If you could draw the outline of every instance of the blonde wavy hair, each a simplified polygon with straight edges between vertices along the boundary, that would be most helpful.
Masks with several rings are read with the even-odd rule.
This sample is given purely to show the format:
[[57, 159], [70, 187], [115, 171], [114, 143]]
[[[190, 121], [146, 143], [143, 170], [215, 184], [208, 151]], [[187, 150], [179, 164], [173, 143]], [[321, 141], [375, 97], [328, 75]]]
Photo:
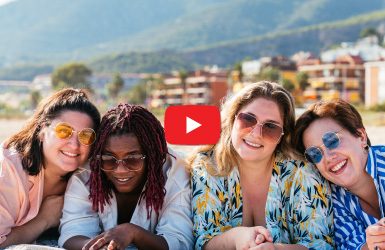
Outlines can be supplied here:
[[221, 109], [221, 137], [217, 144], [201, 146], [195, 149], [188, 159], [191, 171], [193, 168], [193, 164], [200, 152], [213, 151], [215, 159], [215, 166], [211, 165], [206, 165], [204, 166], [211, 175], [218, 176], [226, 176], [239, 164], [238, 159], [238, 155], [232, 143], [231, 135], [234, 124], [235, 117], [241, 109], [257, 98], [262, 98], [273, 101], [278, 105], [282, 116], [284, 134], [280, 141], [277, 145], [276, 150], [281, 152], [288, 156], [292, 156], [290, 141], [291, 135], [294, 129], [295, 121], [295, 107], [291, 95], [280, 85], [276, 83], [267, 81], [256, 82], [245, 87], [233, 95], [228, 97], [222, 104]]

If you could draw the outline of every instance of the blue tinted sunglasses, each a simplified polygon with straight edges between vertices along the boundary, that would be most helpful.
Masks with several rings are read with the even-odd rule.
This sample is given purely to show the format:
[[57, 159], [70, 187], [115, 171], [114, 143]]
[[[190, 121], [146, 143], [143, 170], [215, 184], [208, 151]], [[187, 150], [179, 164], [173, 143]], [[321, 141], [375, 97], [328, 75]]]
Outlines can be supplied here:
[[344, 129], [342, 129], [338, 132], [327, 132], [322, 136], [323, 145], [322, 145], [318, 147], [314, 146], [312, 146], [306, 149], [304, 154], [307, 160], [312, 163], [318, 163], [321, 161], [323, 154], [321, 148], [323, 146], [324, 146], [329, 149], [334, 149], [338, 147], [340, 143], [340, 138], [338, 134]]

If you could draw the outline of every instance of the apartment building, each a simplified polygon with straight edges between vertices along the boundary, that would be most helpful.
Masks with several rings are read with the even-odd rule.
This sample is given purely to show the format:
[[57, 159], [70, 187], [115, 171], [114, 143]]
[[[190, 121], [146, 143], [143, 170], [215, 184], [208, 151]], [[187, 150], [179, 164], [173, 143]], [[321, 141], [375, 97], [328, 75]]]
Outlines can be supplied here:
[[365, 69], [363, 65], [363, 61], [360, 56], [345, 55], [340, 57], [334, 62], [324, 63], [320, 60], [311, 60], [315, 64], [311, 64], [304, 62], [298, 66], [298, 71], [307, 73], [309, 77], [308, 82], [310, 83], [310, 87], [303, 93], [305, 101], [313, 102], [319, 100], [328, 100], [334, 98], [341, 98], [348, 101], [355, 102], [365, 101]]
[[385, 61], [378, 61], [374, 62], [368, 62], [364, 64], [365, 70], [365, 106], [368, 108], [378, 104], [381, 104], [385, 102]]
[[[166, 107], [174, 105], [180, 105], [184, 104], [191, 105], [213, 105], [219, 107], [221, 99], [226, 96], [228, 89], [227, 81], [229, 72], [225, 71], [212, 72], [197, 70], [198, 71], [188, 72], [188, 76], [185, 80], [186, 86], [186, 93], [184, 93], [184, 88], [181, 79], [177, 76], [173, 76], [165, 77], [163, 85], [152, 91], [152, 95], [151, 106], [155, 108], [158, 107]], [[182, 99], [185, 95], [185, 101]]]

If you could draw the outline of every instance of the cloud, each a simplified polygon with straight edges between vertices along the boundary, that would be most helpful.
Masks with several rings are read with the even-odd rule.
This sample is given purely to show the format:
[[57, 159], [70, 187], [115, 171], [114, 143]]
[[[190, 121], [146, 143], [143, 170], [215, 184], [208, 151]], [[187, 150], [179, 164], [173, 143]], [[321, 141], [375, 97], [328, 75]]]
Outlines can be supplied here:
[[0, 6], [3, 5], [4, 5], [10, 2], [15, 1], [17, 0], [0, 0]]

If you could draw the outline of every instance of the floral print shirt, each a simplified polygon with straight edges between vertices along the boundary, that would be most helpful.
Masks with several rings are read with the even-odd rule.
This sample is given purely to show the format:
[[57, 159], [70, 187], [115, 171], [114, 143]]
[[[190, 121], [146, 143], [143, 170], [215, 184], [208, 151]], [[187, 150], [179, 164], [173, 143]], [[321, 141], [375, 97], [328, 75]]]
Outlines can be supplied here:
[[[280, 152], [276, 153], [265, 210], [266, 227], [270, 232], [275, 243], [292, 244], [302, 245], [312, 250], [334, 249], [334, 232], [332, 216], [333, 212], [330, 187], [315, 167], [310, 164], [290, 159]], [[222, 177], [211, 176], [204, 166], [214, 164], [213, 151], [200, 153], [194, 162], [191, 182], [192, 188], [192, 207], [195, 243], [195, 249], [199, 249], [212, 238], [234, 227], [242, 226], [242, 193], [239, 172], [237, 166], [228, 176]]]

